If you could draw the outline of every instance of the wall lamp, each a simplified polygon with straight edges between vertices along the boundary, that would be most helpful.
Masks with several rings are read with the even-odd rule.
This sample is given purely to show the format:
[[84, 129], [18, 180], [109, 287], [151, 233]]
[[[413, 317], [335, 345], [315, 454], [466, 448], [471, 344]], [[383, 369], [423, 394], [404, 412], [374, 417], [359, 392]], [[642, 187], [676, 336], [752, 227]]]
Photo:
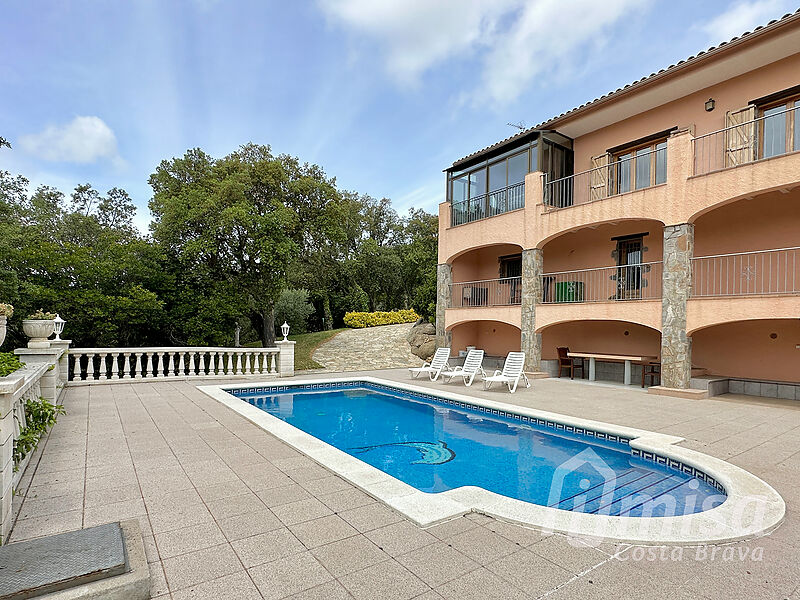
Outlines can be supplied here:
[[715, 107], [715, 101], [713, 98], [709, 98], [705, 103], [705, 109], [708, 113], [709, 112], [713, 111]]

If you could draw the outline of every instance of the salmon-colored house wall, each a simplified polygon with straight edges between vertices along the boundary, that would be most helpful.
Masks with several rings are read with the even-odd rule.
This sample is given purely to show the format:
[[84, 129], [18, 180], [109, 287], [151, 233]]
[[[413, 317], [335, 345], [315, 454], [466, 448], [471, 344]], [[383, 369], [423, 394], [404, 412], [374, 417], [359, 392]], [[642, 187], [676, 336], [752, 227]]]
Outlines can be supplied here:
[[646, 355], [659, 356], [661, 337], [659, 331], [637, 324], [620, 321], [574, 321], [554, 325], [545, 329], [542, 333], [542, 359], [557, 359], [557, 347], [565, 346], [576, 352], [591, 352], [613, 354]]
[[[800, 318], [794, 319], [740, 321], [713, 326], [693, 333], [692, 338], [693, 363], [716, 375], [800, 383], [800, 349], [795, 348], [800, 342]], [[777, 335], [773, 340], [772, 334]]]
[[464, 253], [453, 260], [452, 265], [452, 282], [462, 282], [495, 279], [500, 278], [499, 265], [499, 257], [518, 254], [523, 250], [520, 246], [512, 244], [499, 244], [497, 245], [489, 246]]
[[521, 346], [521, 333], [519, 329], [505, 323], [494, 321], [473, 321], [452, 327], [452, 354], [458, 353], [458, 351], [465, 350], [467, 345], [472, 345], [484, 350], [487, 355], [504, 356], [511, 351], [519, 351]]

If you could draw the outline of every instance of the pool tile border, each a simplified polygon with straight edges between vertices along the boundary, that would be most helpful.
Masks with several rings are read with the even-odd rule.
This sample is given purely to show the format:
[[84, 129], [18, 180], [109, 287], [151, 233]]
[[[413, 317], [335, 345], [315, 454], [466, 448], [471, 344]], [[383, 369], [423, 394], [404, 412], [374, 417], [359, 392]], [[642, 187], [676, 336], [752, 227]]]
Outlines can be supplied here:
[[[677, 544], [725, 543], [759, 536], [777, 527], [785, 516], [785, 503], [779, 494], [761, 479], [730, 463], [677, 445], [683, 438], [507, 404], [501, 402], [457, 394], [445, 390], [433, 392], [426, 388], [362, 376], [299, 381], [295, 384], [252, 383], [218, 386], [196, 386], [200, 390], [342, 477], [423, 527], [435, 524], [473, 511], [511, 522], [574, 535], [640, 543]], [[435, 494], [424, 493], [296, 428], [234, 395], [240, 390], [279, 393], [299, 389], [329, 389], [334, 386], [357, 387], [363, 383], [381, 386], [454, 405], [500, 415], [527, 417], [530, 422], [551, 422], [556, 430], [593, 431], [601, 439], [627, 439], [633, 456], [677, 468], [686, 474], [707, 477], [706, 481], [727, 494], [727, 499], [715, 508], [680, 517], [623, 517], [572, 512], [519, 501], [473, 486], [467, 486]]]

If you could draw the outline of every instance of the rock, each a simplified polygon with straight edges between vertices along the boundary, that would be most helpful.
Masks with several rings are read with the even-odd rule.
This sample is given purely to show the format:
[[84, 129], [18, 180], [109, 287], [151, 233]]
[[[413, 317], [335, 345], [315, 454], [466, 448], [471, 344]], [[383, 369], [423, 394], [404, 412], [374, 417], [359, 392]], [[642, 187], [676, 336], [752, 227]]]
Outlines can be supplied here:
[[417, 322], [407, 335], [407, 339], [411, 347], [412, 354], [426, 361], [432, 357], [436, 349], [436, 330], [434, 324], [427, 322]]

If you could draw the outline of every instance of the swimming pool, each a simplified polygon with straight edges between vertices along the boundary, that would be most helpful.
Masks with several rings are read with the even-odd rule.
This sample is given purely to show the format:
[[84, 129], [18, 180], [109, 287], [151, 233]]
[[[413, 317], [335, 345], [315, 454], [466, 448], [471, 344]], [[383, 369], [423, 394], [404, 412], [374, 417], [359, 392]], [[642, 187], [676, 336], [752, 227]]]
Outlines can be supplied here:
[[272, 388], [235, 389], [231, 393], [261, 410], [426, 493], [439, 493], [471, 485], [514, 499], [548, 507], [585, 513], [629, 517], [668, 517], [691, 514], [716, 507], [726, 499], [720, 483], [696, 469], [684, 472], [684, 464], [658, 464], [657, 459], [632, 452], [628, 439], [583, 429], [559, 427], [553, 422], [532, 420], [511, 412], [482, 410], [479, 406], [457, 406], [435, 396], [362, 381], [324, 386], [293, 387], [290, 391]]

